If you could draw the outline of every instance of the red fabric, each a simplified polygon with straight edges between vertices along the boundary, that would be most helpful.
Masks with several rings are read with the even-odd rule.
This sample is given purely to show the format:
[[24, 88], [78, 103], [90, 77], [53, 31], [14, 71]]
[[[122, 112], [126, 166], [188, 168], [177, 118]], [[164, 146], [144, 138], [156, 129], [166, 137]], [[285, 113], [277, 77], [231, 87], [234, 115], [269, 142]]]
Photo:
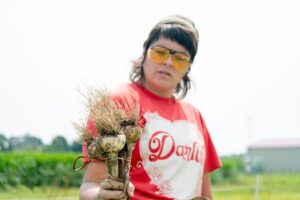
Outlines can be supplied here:
[[[89, 117], [87, 121], [86, 131], [87, 130], [89, 131], [87, 132], [93, 133], [95, 137], [100, 133], [97, 130], [93, 121], [94, 120]], [[88, 157], [88, 153], [87, 146], [83, 145], [82, 150], [83, 158], [83, 162], [86, 163], [92, 161], [97, 161], [99, 160], [91, 159], [90, 159], [89, 155]]]

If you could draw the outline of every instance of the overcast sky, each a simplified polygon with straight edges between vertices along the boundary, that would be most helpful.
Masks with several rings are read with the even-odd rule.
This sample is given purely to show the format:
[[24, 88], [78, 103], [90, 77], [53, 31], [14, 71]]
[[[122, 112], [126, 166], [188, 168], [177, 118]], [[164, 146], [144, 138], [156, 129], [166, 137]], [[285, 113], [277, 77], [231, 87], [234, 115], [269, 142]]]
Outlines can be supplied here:
[[200, 33], [199, 50], [191, 72], [195, 85], [186, 100], [194, 104], [203, 115], [218, 152], [222, 155], [244, 153], [249, 144], [263, 139], [282, 138], [300, 138], [300, 1], [285, 0], [217, 1], [182, 0], [122, 1], [78, 1], [72, 0], [30, 1], [2, 0], [0, 4], [0, 133], [4, 133], [7, 137], [18, 136], [28, 133], [40, 137], [47, 144], [57, 135], [64, 135], [70, 142], [77, 138], [71, 123], [77, 121], [85, 115], [77, 89], [85, 85], [104, 85], [110, 90], [127, 81], [132, 59], [138, 57], [142, 51], [142, 45], [153, 25], [160, 19], [171, 14], [181, 14], [193, 19]]

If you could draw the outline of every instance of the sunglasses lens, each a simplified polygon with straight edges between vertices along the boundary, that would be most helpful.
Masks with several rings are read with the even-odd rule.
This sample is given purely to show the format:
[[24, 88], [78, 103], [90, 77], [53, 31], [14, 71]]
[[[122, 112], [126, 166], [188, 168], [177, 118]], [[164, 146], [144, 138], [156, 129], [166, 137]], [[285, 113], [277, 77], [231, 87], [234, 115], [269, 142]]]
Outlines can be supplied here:
[[[183, 53], [175, 52], [177, 53], [172, 53], [172, 57], [173, 67], [178, 71], [183, 71], [188, 69], [191, 63], [190, 62], [190, 57]], [[149, 55], [152, 60], [153, 61], [160, 64], [161, 63], [165, 61], [170, 55], [171, 54], [169, 49], [165, 48], [166, 47], [154, 46], [156, 47], [149, 48]]]
[[161, 47], [157, 47], [159, 46], [148, 49], [150, 50], [150, 57], [153, 61], [157, 63], [161, 63], [167, 59], [169, 55], [169, 53], [168, 49]]
[[183, 71], [189, 68], [190, 64], [189, 57], [187, 55], [180, 53], [175, 53], [173, 56], [173, 65], [175, 69], [179, 71]]

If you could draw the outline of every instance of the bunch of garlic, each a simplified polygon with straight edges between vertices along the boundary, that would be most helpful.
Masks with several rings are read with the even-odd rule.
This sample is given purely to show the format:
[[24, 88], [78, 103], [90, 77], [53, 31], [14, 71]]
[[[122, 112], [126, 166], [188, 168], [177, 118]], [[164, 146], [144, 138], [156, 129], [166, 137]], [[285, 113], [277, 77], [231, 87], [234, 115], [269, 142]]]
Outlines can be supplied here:
[[84, 96], [86, 100], [86, 106], [88, 114], [88, 118], [91, 118], [99, 135], [95, 136], [91, 131], [87, 129], [85, 123], [77, 124], [73, 124], [79, 135], [79, 139], [82, 145], [86, 145], [88, 148], [88, 156], [93, 159], [105, 160], [109, 178], [119, 180], [123, 182], [126, 190], [129, 183], [129, 173], [133, 148], [134, 148], [136, 142], [140, 136], [142, 129], [138, 124], [140, 113], [139, 105], [135, 103], [133, 99], [126, 99], [126, 101], [117, 101], [112, 98], [106, 90], [100, 89], [90, 88]]

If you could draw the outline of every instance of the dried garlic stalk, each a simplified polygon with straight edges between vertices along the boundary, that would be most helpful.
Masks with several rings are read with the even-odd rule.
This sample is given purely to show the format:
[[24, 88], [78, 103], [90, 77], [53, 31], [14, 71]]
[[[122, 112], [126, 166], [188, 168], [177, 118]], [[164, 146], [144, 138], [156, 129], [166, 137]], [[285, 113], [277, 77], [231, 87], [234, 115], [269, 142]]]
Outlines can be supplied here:
[[79, 141], [84, 145], [88, 146], [88, 153], [91, 158], [98, 159], [104, 158], [106, 161], [108, 170], [109, 178], [122, 180], [127, 188], [129, 181], [129, 172], [133, 148], [142, 131], [138, 124], [140, 110], [139, 105], [135, 103], [132, 99], [127, 99], [127, 101], [118, 102], [113, 100], [106, 90], [92, 88], [88, 88], [86, 95], [82, 93], [86, 100], [86, 107], [90, 117], [93, 121], [97, 130], [100, 134], [96, 137], [86, 129], [86, 124], [73, 124], [79, 135]]

